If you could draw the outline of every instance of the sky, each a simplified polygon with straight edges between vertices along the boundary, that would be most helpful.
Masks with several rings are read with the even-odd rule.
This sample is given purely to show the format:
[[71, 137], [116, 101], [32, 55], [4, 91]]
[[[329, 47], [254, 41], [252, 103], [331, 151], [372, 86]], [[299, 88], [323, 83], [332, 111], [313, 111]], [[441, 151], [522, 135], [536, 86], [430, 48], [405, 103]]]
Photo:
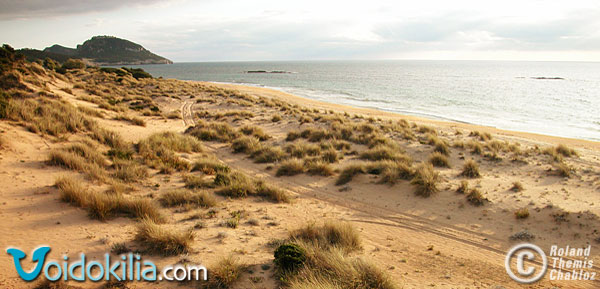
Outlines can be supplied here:
[[600, 0], [543, 1], [533, 0], [467, 0], [435, 1], [431, 0], [351, 1], [304, 0], [300, 1], [270, 0], [105, 0], [101, 1], [93, 0], [0, 0], [0, 40], [17, 48], [42, 48], [55, 44], [74, 47], [95, 35], [109, 35], [131, 40], [160, 55], [177, 62], [212, 61], [395, 59], [476, 60], [499, 60], [600, 61]]

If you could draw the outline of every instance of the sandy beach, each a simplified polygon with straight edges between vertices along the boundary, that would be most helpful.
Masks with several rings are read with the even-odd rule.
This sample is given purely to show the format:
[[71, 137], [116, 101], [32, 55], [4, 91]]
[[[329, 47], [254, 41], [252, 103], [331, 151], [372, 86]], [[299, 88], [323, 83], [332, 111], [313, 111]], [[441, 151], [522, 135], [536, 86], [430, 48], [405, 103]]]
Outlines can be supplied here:
[[[21, 78], [26, 97], [11, 99], [12, 114], [1, 120], [0, 179], [1, 185], [0, 223], [1, 247], [20, 247], [28, 254], [43, 243], [52, 246], [52, 259], [60, 259], [63, 254], [75, 258], [82, 251], [90, 258], [101, 258], [106, 251], [117, 257], [116, 244], [140, 253], [160, 266], [177, 263], [202, 263], [211, 271], [224, 257], [235, 259], [243, 269], [227, 288], [281, 288], [273, 255], [277, 245], [291, 240], [295, 231], [308, 225], [321, 226], [327, 221], [350, 224], [360, 237], [360, 246], [343, 257], [366, 260], [396, 284], [397, 288], [598, 288], [598, 281], [552, 281], [548, 276], [531, 285], [520, 285], [509, 278], [503, 265], [506, 252], [517, 243], [532, 242], [545, 249], [552, 246], [591, 247], [590, 259], [599, 260], [598, 216], [600, 212], [600, 143], [596, 142], [501, 130], [489, 127], [425, 119], [376, 110], [316, 101], [265, 88], [167, 79], [136, 79], [130, 76], [121, 77], [92, 68], [60, 74], [32, 64], [23, 64], [29, 73]], [[148, 247], [151, 239], [140, 240], [141, 216], [126, 209], [107, 210], [100, 218], [93, 201], [65, 201], [65, 189], [56, 181], [62, 177], [74, 181], [91, 195], [118, 195], [127, 200], [143, 200], [155, 206], [156, 223], [170, 233], [189, 230], [193, 236], [180, 251], [166, 253]], [[56, 106], [60, 103], [73, 110], [69, 119], [88, 119], [97, 124], [62, 130], [45, 125], [33, 116], [36, 106]], [[220, 172], [215, 163], [226, 166], [228, 172], [239, 172], [254, 181], [262, 180], [269, 189], [257, 185], [239, 195], [229, 184], [219, 185], [216, 180]], [[4, 288], [33, 288], [37, 283], [24, 283], [17, 274], [10, 256], [0, 259], [0, 286]], [[175, 202], [165, 197], [174, 190], [182, 194], [207, 194], [215, 202], [210, 204], [183, 198]], [[128, 282], [119, 288], [173, 288], [173, 282]], [[72, 157], [70, 164], [63, 153], [59, 159], [56, 152], [79, 154], [73, 145], [83, 146], [96, 153]], [[100, 283], [67, 281], [68, 286], [99, 289]], [[121, 146], [99, 135], [100, 128], [117, 134]], [[177, 285], [177, 288], [203, 288], [195, 282]], [[166, 131], [174, 134], [172, 142], [164, 141]], [[60, 117], [41, 116], [59, 123]], [[75, 165], [73, 160], [83, 158], [84, 164]], [[177, 147], [166, 143], [185, 143]]]

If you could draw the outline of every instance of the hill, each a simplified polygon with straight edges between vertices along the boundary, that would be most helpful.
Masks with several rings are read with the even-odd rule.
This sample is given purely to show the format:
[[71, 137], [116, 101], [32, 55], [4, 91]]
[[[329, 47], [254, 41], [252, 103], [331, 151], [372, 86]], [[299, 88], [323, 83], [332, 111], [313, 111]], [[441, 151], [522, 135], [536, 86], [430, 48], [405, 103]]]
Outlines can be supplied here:
[[48, 57], [61, 62], [69, 58], [85, 59], [89, 62], [99, 65], [126, 65], [149, 64], [172, 64], [171, 60], [164, 58], [149, 51], [139, 44], [123, 39], [111, 36], [95, 36], [81, 44], [77, 45], [77, 48], [72, 48], [66, 47], [56, 44], [46, 48], [42, 51], [33, 49], [22, 49], [18, 51], [22, 53], [30, 60], [41, 59]]

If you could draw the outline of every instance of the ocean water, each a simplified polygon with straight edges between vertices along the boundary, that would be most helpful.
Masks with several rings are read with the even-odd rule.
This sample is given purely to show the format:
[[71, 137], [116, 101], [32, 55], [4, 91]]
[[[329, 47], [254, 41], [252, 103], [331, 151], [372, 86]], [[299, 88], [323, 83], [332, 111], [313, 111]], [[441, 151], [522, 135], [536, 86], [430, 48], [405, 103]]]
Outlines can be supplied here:
[[[377, 109], [424, 117], [490, 126], [504, 129], [591, 140], [600, 141], [600, 63], [586, 62], [515, 62], [493, 61], [284, 61], [278, 62], [228, 62], [178, 63], [171, 65], [145, 65], [140, 67], [157, 77], [232, 83], [269, 87], [305, 97], [323, 101]], [[285, 71], [290, 73], [246, 73], [254, 70]]]

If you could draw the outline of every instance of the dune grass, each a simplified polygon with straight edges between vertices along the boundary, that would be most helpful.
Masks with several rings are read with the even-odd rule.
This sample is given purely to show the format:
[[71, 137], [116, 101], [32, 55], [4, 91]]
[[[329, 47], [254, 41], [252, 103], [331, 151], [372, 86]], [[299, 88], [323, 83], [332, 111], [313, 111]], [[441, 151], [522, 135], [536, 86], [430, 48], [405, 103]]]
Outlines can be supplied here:
[[362, 243], [358, 231], [349, 223], [337, 221], [327, 221], [321, 226], [317, 226], [313, 223], [310, 223], [303, 227], [290, 232], [290, 240], [300, 240], [317, 245], [322, 248], [327, 248], [336, 247], [346, 252], [353, 252], [362, 249]]
[[220, 259], [215, 265], [209, 267], [209, 277], [207, 281], [200, 284], [198, 288], [207, 289], [224, 289], [231, 288], [240, 278], [242, 274], [246, 270], [246, 266], [237, 259], [231, 256]]
[[[97, 164], [97, 162], [104, 162], [104, 158], [91, 150], [90, 148], [85, 150], [93, 155], [87, 158], [79, 154], [82, 152], [74, 150], [69, 150], [75, 147], [71, 147], [66, 150], [53, 150], [49, 152], [47, 163], [50, 165], [57, 166], [85, 173], [92, 179], [96, 180], [105, 181], [107, 177], [107, 172], [103, 167]], [[80, 147], [78, 146], [74, 148]]]
[[60, 197], [61, 201], [69, 203], [73, 205], [87, 209], [90, 217], [95, 219], [104, 220], [114, 217], [121, 214], [141, 219], [146, 218], [150, 219], [158, 223], [164, 222], [164, 218], [157, 207], [149, 199], [135, 198], [126, 198], [121, 194], [117, 193], [113, 194], [109, 194], [93, 192], [81, 186], [79, 181], [71, 177], [61, 177], [56, 180], [55, 185], [60, 190]]
[[299, 158], [303, 158], [306, 156], [316, 156], [320, 154], [321, 152], [321, 148], [319, 145], [315, 144], [307, 143], [303, 141], [299, 141], [288, 145], [285, 148], [286, 152], [292, 157]]
[[185, 205], [191, 205], [191, 206], [207, 208], [215, 206], [217, 203], [216, 199], [212, 193], [205, 191], [192, 191], [184, 189], [178, 189], [164, 193], [160, 196], [159, 201], [163, 206], [167, 207], [171, 207]]
[[359, 174], [363, 174], [367, 172], [365, 164], [351, 164], [343, 168], [335, 184], [339, 186], [339, 185], [343, 185], [351, 181], [354, 177], [355, 176]]
[[450, 163], [448, 157], [442, 153], [438, 152], [434, 152], [429, 156], [428, 161], [430, 163], [436, 167], [443, 167], [450, 168]]
[[334, 175], [334, 170], [332, 166], [327, 162], [326, 162], [319, 160], [312, 160], [314, 161], [309, 161], [305, 162], [306, 171], [309, 175], [330, 176]]
[[484, 205], [485, 201], [487, 200], [479, 190], [475, 188], [471, 188], [466, 195], [466, 198], [468, 202], [474, 206], [480, 206]]
[[256, 150], [251, 154], [251, 158], [257, 163], [271, 163], [283, 160], [287, 158], [287, 155], [280, 146], [262, 146]]
[[210, 141], [215, 141], [226, 142], [230, 141], [234, 139], [239, 135], [237, 131], [232, 127], [228, 124], [224, 122], [212, 122], [200, 121], [193, 127], [191, 127], [186, 130], [186, 134], [189, 134], [201, 140]]
[[182, 254], [190, 251], [194, 235], [192, 229], [181, 231], [176, 231], [160, 225], [149, 219], [143, 219], [137, 227], [137, 231], [134, 240], [146, 249], [148, 252], [165, 256], [170, 256]]
[[416, 168], [411, 184], [415, 186], [415, 194], [424, 197], [428, 197], [438, 192], [438, 184], [440, 181], [440, 177], [438, 173], [434, 170], [432, 164], [421, 164]]
[[515, 192], [520, 192], [524, 190], [524, 187], [521, 182], [517, 181], [516, 181], [512, 183], [512, 187], [509, 189]]
[[261, 146], [258, 138], [251, 136], [244, 136], [234, 140], [231, 145], [231, 147], [234, 153], [242, 153], [251, 154], [258, 150]]
[[360, 159], [374, 161], [385, 160], [404, 161], [409, 163], [413, 160], [409, 156], [405, 155], [401, 149], [390, 146], [384, 145], [378, 145], [374, 147], [362, 152], [359, 156]]
[[305, 171], [305, 167], [303, 162], [299, 159], [295, 158], [291, 159], [289, 159], [282, 162], [278, 169], [277, 168], [276, 176], [280, 177], [281, 176], [292, 176], [303, 173]]
[[142, 180], [148, 177], [149, 175], [147, 168], [131, 160], [117, 160], [113, 163], [114, 171], [114, 176], [119, 179], [123, 181], [128, 183], [135, 182]]
[[218, 160], [219, 159], [206, 157], [204, 158], [198, 159], [192, 163], [191, 171], [199, 171], [205, 174], [209, 175], [213, 175], [219, 172], [224, 172], [226, 173], [230, 171], [230, 167], [223, 163]]
[[263, 141], [267, 140], [271, 138], [268, 134], [263, 131], [261, 127], [257, 126], [249, 126], [247, 125], [240, 128], [239, 131], [243, 134], [248, 136], [252, 136], [256, 138], [261, 141]]
[[466, 161], [463, 165], [462, 171], [461, 171], [460, 175], [465, 177], [472, 178], [477, 178], [481, 176], [479, 170], [479, 165], [472, 159]]
[[[311, 224], [291, 232], [290, 237], [291, 243], [283, 244], [280, 248], [285, 246], [288, 250], [279, 254], [277, 249], [275, 255], [276, 259], [277, 275], [287, 288], [304, 289], [353, 288], [360, 289], [374, 288], [383, 289], [394, 289], [398, 288], [387, 273], [361, 258], [352, 257], [348, 254], [361, 249], [361, 241], [358, 233], [349, 223], [330, 221], [319, 227]], [[295, 262], [295, 266], [286, 266], [291, 262]]]
[[468, 181], [464, 180], [462, 180], [457, 189], [456, 192], [460, 194], [465, 194], [469, 192], [469, 185]]
[[516, 210], [514, 214], [517, 219], [524, 219], [528, 218], [530, 214], [528, 208], [523, 208]]

